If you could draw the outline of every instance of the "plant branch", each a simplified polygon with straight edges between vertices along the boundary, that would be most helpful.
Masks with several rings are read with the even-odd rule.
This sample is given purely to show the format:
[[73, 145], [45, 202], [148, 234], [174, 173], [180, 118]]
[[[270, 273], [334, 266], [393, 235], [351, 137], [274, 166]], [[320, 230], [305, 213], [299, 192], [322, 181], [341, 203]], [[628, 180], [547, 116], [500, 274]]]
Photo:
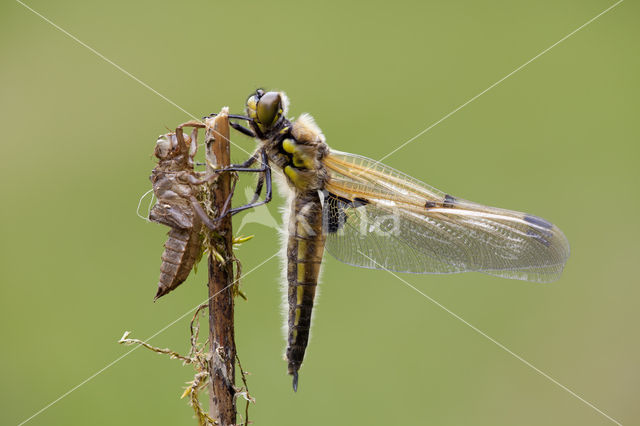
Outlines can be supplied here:
[[[234, 333], [234, 265], [231, 215], [226, 215], [217, 222], [217, 230], [211, 233], [209, 244], [211, 249], [208, 259], [209, 325], [209, 338], [211, 346], [211, 356], [209, 372], [210, 416], [221, 426], [231, 426], [236, 424], [235, 389], [235, 369], [236, 351]], [[216, 117], [206, 119], [206, 147], [207, 171], [212, 173], [213, 167], [220, 168], [229, 167], [230, 161], [228, 108], [224, 107]], [[225, 212], [226, 204], [230, 202], [232, 177], [229, 172], [221, 172], [208, 188], [211, 208], [216, 218]], [[217, 252], [218, 256], [212, 254]]]

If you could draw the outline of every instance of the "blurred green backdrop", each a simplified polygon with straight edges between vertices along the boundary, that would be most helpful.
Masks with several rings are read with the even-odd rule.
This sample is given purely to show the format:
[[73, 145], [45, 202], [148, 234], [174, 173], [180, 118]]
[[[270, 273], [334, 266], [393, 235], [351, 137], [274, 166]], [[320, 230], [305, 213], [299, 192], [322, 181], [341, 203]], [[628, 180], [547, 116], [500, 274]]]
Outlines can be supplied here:
[[[623, 424], [639, 424], [640, 346], [638, 335], [639, 149], [639, 5], [627, 0], [386, 160], [386, 163], [462, 198], [537, 214], [559, 224], [573, 245], [563, 279], [546, 286], [475, 274], [402, 277]], [[150, 188], [151, 155], [157, 135], [190, 117], [14, 1], [0, 5], [0, 95], [2, 132], [0, 284], [0, 415], [2, 424], [18, 424], [131, 349], [115, 343], [126, 329], [139, 338], [151, 336], [206, 298], [204, 269], [168, 297], [152, 304], [166, 229], [136, 217], [138, 198]], [[284, 89], [292, 99], [291, 116], [311, 111], [334, 148], [380, 158], [614, 3], [610, 1], [267, 2], [29, 1], [30, 6], [197, 117], [226, 105], [240, 113], [245, 97], [257, 87]], [[612, 422], [388, 274], [350, 267], [327, 256], [312, 341], [295, 395], [284, 363], [279, 281], [281, 266], [275, 258], [247, 276], [242, 285], [250, 300], [237, 302], [237, 344], [256, 402], [250, 417], [258, 425], [395, 424], [474, 425], [604, 425]], [[195, 424], [190, 407], [179, 396], [193, 369], [145, 350], [136, 350], [31, 420], [30, 425]], [[241, 232], [258, 236], [237, 252], [247, 272], [275, 253], [279, 238], [274, 228], [249, 222]], [[187, 352], [187, 317], [152, 339], [153, 344]], [[233, 141], [250, 151], [255, 143], [237, 134]], [[216, 63], [212, 51], [226, 50], [225, 61]], [[281, 199], [267, 207], [276, 219]], [[234, 148], [233, 160], [241, 161], [246, 155]]]

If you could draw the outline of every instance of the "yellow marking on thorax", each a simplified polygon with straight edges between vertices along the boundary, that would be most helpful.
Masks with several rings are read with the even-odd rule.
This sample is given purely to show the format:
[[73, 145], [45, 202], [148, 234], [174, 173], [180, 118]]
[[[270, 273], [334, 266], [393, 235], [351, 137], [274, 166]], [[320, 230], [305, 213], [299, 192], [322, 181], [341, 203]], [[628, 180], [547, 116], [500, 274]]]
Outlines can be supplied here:
[[282, 142], [282, 146], [286, 153], [292, 154], [293, 163], [295, 167], [308, 169], [310, 170], [314, 168], [314, 162], [312, 157], [303, 149], [299, 146], [291, 139], [286, 139]]
[[282, 142], [282, 146], [285, 151], [286, 152], [292, 154], [295, 152], [295, 143], [290, 139], [286, 139]]
[[302, 180], [298, 172], [291, 167], [289, 166], [285, 166], [283, 170], [286, 176], [293, 182], [295, 186], [299, 187], [301, 183], [302, 185]]

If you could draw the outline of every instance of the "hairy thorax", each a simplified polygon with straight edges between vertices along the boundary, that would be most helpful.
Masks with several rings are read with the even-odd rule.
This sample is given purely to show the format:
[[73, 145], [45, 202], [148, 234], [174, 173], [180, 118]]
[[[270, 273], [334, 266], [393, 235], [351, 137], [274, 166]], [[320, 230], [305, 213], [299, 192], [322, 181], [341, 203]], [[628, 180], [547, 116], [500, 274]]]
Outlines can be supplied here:
[[265, 142], [265, 146], [270, 161], [276, 165], [284, 172], [287, 182], [292, 189], [302, 192], [316, 191], [322, 189], [328, 178], [328, 174], [321, 161], [329, 152], [324, 136], [310, 115], [304, 114], [285, 128], [285, 132]]

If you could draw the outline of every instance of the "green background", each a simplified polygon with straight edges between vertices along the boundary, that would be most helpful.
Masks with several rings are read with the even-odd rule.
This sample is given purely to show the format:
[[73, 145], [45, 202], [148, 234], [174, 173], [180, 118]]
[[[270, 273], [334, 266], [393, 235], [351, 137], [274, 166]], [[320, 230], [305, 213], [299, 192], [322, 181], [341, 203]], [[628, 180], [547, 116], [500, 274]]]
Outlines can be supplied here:
[[[639, 152], [638, 147], [640, 6], [627, 0], [384, 161], [388, 164], [463, 199], [534, 213], [556, 223], [569, 239], [573, 251], [561, 280], [548, 285], [511, 281], [480, 274], [401, 277], [621, 423], [639, 424], [640, 344], [638, 337]], [[0, 5], [1, 200], [0, 237], [0, 424], [18, 424], [131, 349], [115, 343], [126, 329], [141, 339], [154, 334], [204, 300], [206, 275], [203, 268], [172, 295], [152, 304], [166, 229], [136, 217], [138, 199], [148, 188], [155, 137], [190, 117], [14, 1]], [[614, 3], [609, 1], [271, 2], [31, 1], [27, 4], [194, 115], [218, 111], [223, 104], [240, 113], [246, 96], [257, 87], [284, 89], [292, 100], [290, 115], [312, 112], [332, 147], [379, 159]], [[611, 421], [386, 272], [353, 268], [327, 256], [312, 339], [296, 395], [292, 392], [283, 352], [280, 282], [281, 266], [275, 258], [246, 277], [241, 284], [250, 301], [237, 300], [237, 344], [256, 402], [249, 414], [256, 425], [396, 424], [473, 425], [606, 425]], [[136, 350], [30, 421], [30, 425], [195, 424], [190, 407], [179, 396], [194, 370], [146, 350]], [[257, 235], [237, 252], [246, 273], [278, 250], [278, 231], [258, 223], [247, 223], [241, 233]], [[150, 341], [186, 353], [188, 318], [183, 318]], [[249, 152], [255, 142], [236, 134], [232, 140]], [[279, 220], [280, 197], [267, 208]], [[233, 161], [247, 157], [239, 148], [233, 148]]]

